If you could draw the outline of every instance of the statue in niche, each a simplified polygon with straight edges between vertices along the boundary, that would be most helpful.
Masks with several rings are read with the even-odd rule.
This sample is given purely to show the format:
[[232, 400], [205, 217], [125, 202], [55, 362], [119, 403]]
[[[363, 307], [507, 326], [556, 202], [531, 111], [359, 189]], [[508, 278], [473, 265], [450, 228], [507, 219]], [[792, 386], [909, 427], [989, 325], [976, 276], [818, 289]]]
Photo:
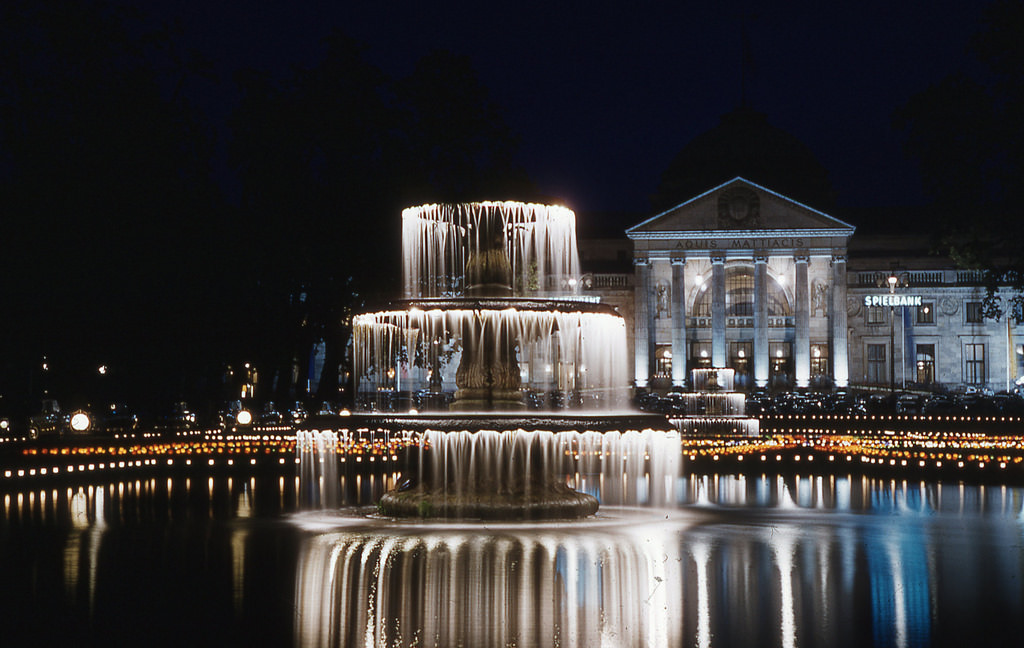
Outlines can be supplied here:
[[671, 296], [670, 287], [667, 282], [659, 281], [655, 288], [655, 319], [671, 318], [671, 310], [670, 306], [671, 300]]
[[816, 281], [812, 285], [811, 308], [811, 315], [816, 316], [827, 317], [828, 313], [828, 285], [822, 282]]

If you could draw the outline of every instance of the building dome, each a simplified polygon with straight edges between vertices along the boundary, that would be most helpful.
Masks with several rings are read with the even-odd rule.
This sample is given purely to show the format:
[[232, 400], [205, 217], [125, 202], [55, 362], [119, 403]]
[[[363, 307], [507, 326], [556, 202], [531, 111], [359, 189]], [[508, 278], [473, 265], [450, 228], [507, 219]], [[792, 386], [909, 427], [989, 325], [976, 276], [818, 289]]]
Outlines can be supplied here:
[[690, 141], [673, 160], [663, 174], [658, 190], [652, 198], [652, 206], [657, 211], [668, 209], [739, 176], [819, 210], [828, 211], [834, 207], [834, 193], [827, 172], [807, 146], [791, 134], [768, 123], [766, 116], [745, 106], [723, 116], [718, 125]]

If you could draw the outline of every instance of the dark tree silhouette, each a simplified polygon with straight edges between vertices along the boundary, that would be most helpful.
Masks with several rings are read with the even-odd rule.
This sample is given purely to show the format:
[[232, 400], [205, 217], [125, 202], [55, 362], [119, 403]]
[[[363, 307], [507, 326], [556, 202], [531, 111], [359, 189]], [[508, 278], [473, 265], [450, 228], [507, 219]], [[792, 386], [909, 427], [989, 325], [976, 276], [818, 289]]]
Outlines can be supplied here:
[[426, 57], [409, 78], [396, 82], [366, 60], [363, 46], [337, 32], [327, 40], [323, 59], [312, 68], [296, 70], [285, 80], [250, 71], [239, 80], [245, 96], [233, 117], [231, 156], [242, 182], [242, 210], [247, 227], [247, 247], [254, 251], [252, 280], [263, 297], [257, 330], [263, 360], [278, 378], [274, 398], [299, 395], [303, 387], [280, 378], [308, 375], [309, 349], [323, 339], [328, 353], [318, 398], [330, 400], [338, 396], [338, 371], [344, 385], [345, 351], [350, 339], [350, 316], [365, 304], [365, 295], [398, 296], [400, 289], [399, 233], [401, 208], [412, 204], [493, 197], [493, 192], [526, 185], [525, 176], [512, 163], [516, 142], [466, 59], [442, 53]]
[[411, 75], [397, 83], [397, 95], [405, 113], [402, 127], [403, 147], [406, 153], [405, 179], [398, 190], [408, 205], [429, 202], [464, 202], [478, 200], [513, 199], [534, 200], [537, 193], [525, 172], [515, 161], [517, 139], [505, 122], [500, 106], [493, 101], [487, 88], [482, 85], [468, 57], [455, 55], [445, 50], [438, 50], [422, 58]]
[[12, 0], [0, 7], [0, 199], [5, 207], [6, 242], [2, 286], [12, 331], [3, 338], [4, 356], [33, 367], [43, 354], [80, 390], [100, 362], [110, 364], [109, 382], [120, 382], [121, 393], [129, 397], [167, 397], [210, 349], [196, 333], [215, 300], [211, 280], [221, 215], [219, 194], [210, 177], [211, 131], [175, 86], [187, 82], [190, 71], [175, 66], [159, 26], [113, 3]]
[[337, 368], [349, 336], [341, 323], [345, 312], [360, 305], [364, 286], [389, 284], [389, 273], [379, 271], [397, 252], [392, 233], [398, 227], [383, 220], [390, 202], [388, 165], [393, 159], [396, 116], [385, 75], [364, 59], [362, 46], [338, 33], [327, 40], [324, 58], [315, 68], [295, 70], [289, 79], [278, 80], [250, 71], [239, 80], [245, 95], [231, 122], [233, 132], [231, 154], [242, 182], [242, 210], [246, 224], [244, 244], [252, 256], [249, 288], [259, 292], [261, 316], [253, 321], [261, 359], [278, 377], [276, 398], [301, 395], [290, 379], [293, 374], [308, 375], [309, 350], [319, 339], [326, 341], [330, 358], [320, 396], [337, 398]]
[[684, 147], [670, 163], [652, 200], [652, 207], [658, 211], [669, 209], [738, 176], [743, 177], [817, 209], [830, 210], [834, 205], [835, 196], [827, 172], [807, 146], [792, 135], [770, 124], [764, 115], [748, 107], [742, 107], [723, 116], [717, 126], [695, 138]]
[[[997, 318], [1007, 311], [1019, 319], [1024, 315], [1024, 168], [1024, 42], [1019, 38], [1024, 29], [1024, 5], [1016, 1], [999, 0], [987, 8], [982, 29], [972, 38], [971, 49], [977, 59], [971, 69], [959, 71], [919, 93], [897, 111], [894, 123], [906, 133], [905, 151], [918, 161], [933, 210], [941, 224], [935, 244], [939, 251], [950, 253], [961, 266], [984, 270], [986, 290], [985, 315]], [[1014, 288], [1006, 301], [1001, 299], [1000, 288]]]

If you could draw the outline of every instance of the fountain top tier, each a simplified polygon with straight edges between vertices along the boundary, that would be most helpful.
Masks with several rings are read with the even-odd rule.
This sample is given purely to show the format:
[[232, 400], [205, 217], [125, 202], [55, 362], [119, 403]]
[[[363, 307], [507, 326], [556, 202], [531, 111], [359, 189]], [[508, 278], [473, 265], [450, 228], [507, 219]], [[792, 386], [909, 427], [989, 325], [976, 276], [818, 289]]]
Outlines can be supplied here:
[[575, 214], [566, 207], [507, 201], [451, 204], [434, 204], [408, 208], [403, 211], [403, 261], [404, 297], [413, 298], [492, 296], [529, 297], [573, 297], [579, 286], [579, 265], [575, 231]]
[[627, 394], [625, 325], [612, 307], [578, 297], [580, 274], [573, 212], [565, 207], [507, 201], [424, 205], [403, 210], [404, 297], [384, 310], [355, 317], [353, 331], [356, 389], [361, 404], [376, 410], [441, 409], [464, 412], [575, 408], [609, 410], [623, 407]]

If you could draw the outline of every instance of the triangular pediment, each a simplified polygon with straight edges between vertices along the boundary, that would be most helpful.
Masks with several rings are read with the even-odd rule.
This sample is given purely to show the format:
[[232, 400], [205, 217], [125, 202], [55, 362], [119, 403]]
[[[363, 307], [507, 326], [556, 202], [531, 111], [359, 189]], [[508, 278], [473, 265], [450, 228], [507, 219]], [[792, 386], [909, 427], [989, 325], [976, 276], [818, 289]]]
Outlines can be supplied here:
[[821, 236], [851, 236], [855, 230], [853, 226], [742, 178], [738, 177], [626, 230], [630, 239], [659, 238], [674, 234], [681, 236], [706, 235], [741, 232], [748, 236], [771, 236], [777, 232], [784, 231], [789, 233], [804, 232]]

